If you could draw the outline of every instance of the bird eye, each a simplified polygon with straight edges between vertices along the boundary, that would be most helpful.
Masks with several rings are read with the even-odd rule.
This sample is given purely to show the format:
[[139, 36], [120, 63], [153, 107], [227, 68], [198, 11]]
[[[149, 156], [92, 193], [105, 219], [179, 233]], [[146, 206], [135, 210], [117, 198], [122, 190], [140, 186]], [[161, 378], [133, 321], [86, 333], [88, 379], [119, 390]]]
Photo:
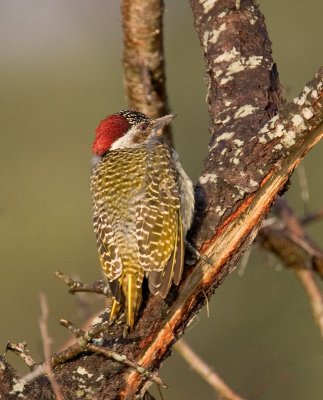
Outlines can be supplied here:
[[147, 130], [148, 124], [146, 121], [145, 123], [141, 123], [138, 127], [141, 132], [145, 132]]

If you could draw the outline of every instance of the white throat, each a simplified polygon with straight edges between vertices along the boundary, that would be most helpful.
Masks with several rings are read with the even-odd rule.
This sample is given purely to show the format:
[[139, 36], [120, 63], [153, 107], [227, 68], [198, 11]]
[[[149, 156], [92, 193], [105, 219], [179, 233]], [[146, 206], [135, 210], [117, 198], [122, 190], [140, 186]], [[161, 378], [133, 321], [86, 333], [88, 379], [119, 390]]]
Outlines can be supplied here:
[[133, 148], [138, 147], [141, 145], [137, 143], [134, 143], [134, 138], [137, 132], [137, 126], [133, 126], [126, 134], [115, 141], [112, 145], [109, 150], [115, 150], [125, 148]]

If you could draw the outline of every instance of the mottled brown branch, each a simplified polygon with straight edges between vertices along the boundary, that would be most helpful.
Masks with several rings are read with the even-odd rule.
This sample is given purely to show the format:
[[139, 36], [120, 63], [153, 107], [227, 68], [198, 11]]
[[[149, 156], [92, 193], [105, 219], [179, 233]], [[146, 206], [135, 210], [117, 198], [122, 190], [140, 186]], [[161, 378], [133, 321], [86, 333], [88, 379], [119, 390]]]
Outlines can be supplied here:
[[4, 356], [0, 356], [0, 393], [1, 397], [7, 400], [12, 400], [16, 399], [19, 394], [24, 390], [24, 386], [15, 386], [19, 382], [20, 376], [16, 370], [9, 364], [5, 361]]
[[30, 356], [29, 351], [27, 348], [27, 346], [26, 342], [18, 343], [14, 343], [9, 341], [6, 346], [5, 353], [6, 355], [7, 351], [11, 351], [15, 353], [18, 357], [22, 359], [27, 366], [32, 369], [36, 364], [36, 363], [32, 357]]
[[[57, 366], [73, 359], [83, 353], [90, 352], [102, 355], [126, 366], [132, 368], [152, 382], [163, 388], [167, 387], [156, 373], [152, 373], [126, 357], [124, 355], [113, 352], [106, 348], [102, 347], [103, 342], [103, 338], [101, 334], [109, 328], [110, 324], [101, 320], [99, 316], [92, 323], [93, 325], [85, 332], [70, 321], [62, 319], [60, 321], [61, 325], [67, 328], [76, 338], [76, 342], [61, 352], [49, 358], [42, 364], [37, 365], [28, 353], [25, 343], [16, 344], [8, 342], [5, 350], [10, 350], [16, 353], [28, 366], [32, 368], [32, 372], [21, 378], [21, 382], [28, 383], [42, 375], [47, 374], [50, 380], [54, 392], [57, 399], [62, 399], [57, 382], [53, 380], [53, 368]], [[47, 331], [44, 325], [47, 319], [47, 307], [43, 297], [41, 297], [42, 311], [42, 316], [40, 322], [42, 336], [44, 343], [44, 351], [46, 356], [49, 356], [50, 339]]]
[[92, 339], [96, 339], [102, 342], [103, 338], [102, 334], [110, 328], [110, 324], [107, 318], [106, 319], [108, 313], [104, 312], [92, 320], [90, 327], [85, 331], [81, 329], [71, 322], [64, 319], [60, 319], [60, 324], [69, 330], [72, 334], [77, 340], [70, 345], [59, 353], [55, 354], [51, 357], [51, 363], [53, 367], [55, 367], [77, 357], [78, 355], [87, 350], [87, 345]]
[[94, 293], [104, 295], [106, 296], [110, 294], [110, 291], [108, 285], [106, 284], [101, 280], [99, 280], [91, 284], [87, 284], [77, 281], [74, 280], [70, 277], [62, 272], [56, 271], [55, 276], [62, 280], [66, 285], [70, 287], [69, 292], [69, 293], [73, 294], [79, 292]]
[[86, 344], [93, 339], [98, 337], [102, 339], [101, 334], [109, 329], [111, 324], [107, 321], [103, 321], [100, 315], [97, 319], [92, 321], [92, 324], [87, 331], [85, 331], [78, 327], [70, 321], [64, 319], [60, 319], [60, 324], [69, 330], [77, 339], [81, 339], [80, 342]]
[[233, 391], [213, 369], [202, 360], [188, 344], [182, 339], [176, 343], [175, 348], [177, 351], [189, 365], [192, 369], [198, 373], [219, 395], [221, 399], [226, 400], [243, 400], [243, 398]]
[[156, 373], [152, 373], [146, 369], [128, 359], [123, 355], [112, 352], [105, 348], [97, 346], [97, 345], [89, 343], [87, 348], [95, 353], [104, 355], [106, 357], [112, 359], [125, 365], [136, 371], [136, 372], [140, 374], [144, 377], [149, 379], [151, 381], [164, 388], [167, 387], [159, 377]]
[[197, 0], [191, 0], [195, 26], [197, 30], [207, 66], [207, 100], [210, 119], [209, 124], [210, 138], [208, 154], [204, 162], [204, 169], [201, 174], [196, 189], [197, 209], [198, 213], [193, 234], [194, 241], [199, 249], [206, 241], [211, 240], [217, 228], [240, 207], [242, 200], [257, 190], [272, 166], [272, 150], [277, 143], [260, 141], [261, 136], [260, 129], [284, 107], [276, 66], [272, 58], [271, 45], [266, 29], [264, 19], [254, 0], [245, 0], [237, 10], [234, 1], [205, 2]]
[[[164, 4], [163, 0], [122, 0], [122, 7], [124, 42], [123, 64], [124, 78], [124, 83], [129, 107], [139, 110], [153, 118], [160, 117], [169, 113], [166, 90], [166, 81], [164, 61], [163, 40], [163, 16]], [[165, 133], [168, 140], [171, 141], [171, 132], [169, 127]]]
[[[108, 329], [109, 325], [108, 323], [97, 324], [96, 326], [92, 326], [88, 331], [84, 331], [78, 327], [70, 321], [61, 319], [60, 321], [61, 325], [62, 325], [72, 332], [72, 333], [77, 339], [79, 346], [79, 353], [73, 353], [68, 354], [68, 349], [64, 352], [68, 358], [63, 359], [61, 356], [60, 363], [66, 362], [66, 361], [82, 352], [86, 351], [90, 351], [97, 354], [101, 354], [108, 358], [132, 368], [137, 372], [148, 378], [151, 381], [162, 387], [167, 387], [158, 376], [156, 373], [152, 373], [146, 369], [135, 363], [130, 360], [125, 356], [111, 351], [107, 348], [94, 344], [93, 339], [97, 337], [102, 333]], [[99, 341], [102, 345], [104, 339], [101, 337]], [[52, 359], [53, 365], [56, 361]]]

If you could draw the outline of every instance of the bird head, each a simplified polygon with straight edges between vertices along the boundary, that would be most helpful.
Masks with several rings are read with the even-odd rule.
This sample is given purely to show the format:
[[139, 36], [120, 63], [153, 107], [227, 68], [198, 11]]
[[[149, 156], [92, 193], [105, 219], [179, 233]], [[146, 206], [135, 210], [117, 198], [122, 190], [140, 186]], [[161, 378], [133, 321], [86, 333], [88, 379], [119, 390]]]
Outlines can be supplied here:
[[134, 110], [122, 110], [117, 113], [109, 116], [100, 122], [95, 132], [95, 138], [92, 147], [92, 152], [96, 155], [101, 157], [108, 151], [123, 148], [127, 148], [136, 147], [146, 143], [154, 137], [160, 137], [165, 126], [168, 125], [175, 116], [170, 114], [156, 119], [151, 119], [141, 112]]

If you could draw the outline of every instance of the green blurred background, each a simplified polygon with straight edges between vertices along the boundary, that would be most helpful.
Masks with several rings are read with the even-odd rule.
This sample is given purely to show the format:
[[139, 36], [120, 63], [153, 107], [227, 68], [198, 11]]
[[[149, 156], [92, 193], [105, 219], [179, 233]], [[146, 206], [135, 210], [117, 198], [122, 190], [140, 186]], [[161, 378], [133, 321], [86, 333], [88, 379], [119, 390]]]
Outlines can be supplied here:
[[[91, 202], [89, 190], [90, 148], [96, 123], [106, 115], [125, 107], [121, 68], [122, 46], [121, 20], [118, 1], [96, 0], [0, 0], [0, 30], [1, 58], [0, 62], [1, 186], [0, 215], [1, 230], [0, 331], [0, 346], [4, 349], [7, 340], [20, 341], [26, 340], [33, 355], [39, 361], [43, 353], [38, 325], [40, 292], [46, 293], [50, 309], [49, 331], [54, 340], [52, 349], [57, 351], [69, 335], [57, 322], [62, 316], [81, 324], [92, 311], [102, 308], [103, 300], [96, 296], [77, 298], [69, 295], [64, 285], [52, 275], [58, 269], [90, 282], [101, 276], [91, 222]], [[245, 398], [267, 400], [275, 399], [314, 400], [322, 399], [323, 385], [323, 351], [318, 329], [313, 322], [307, 298], [295, 277], [272, 257], [258, 249], [254, 249], [246, 271], [241, 275], [238, 268], [216, 292], [209, 306], [209, 317], [205, 307], [189, 328], [185, 338], [226, 381]], [[194, 181], [200, 172], [208, 141], [208, 120], [205, 101], [204, 66], [188, 2], [167, 0], [166, 4], [165, 31], [168, 89], [172, 110], [179, 115], [174, 123], [175, 141], [182, 163]], [[322, 18], [323, 2], [318, 0], [286, 2], [263, 0], [259, 4], [265, 15], [281, 80], [288, 98], [295, 96], [323, 62]], [[164, 393], [165, 399], [215, 399], [213, 391], [174, 353], [164, 364], [161, 375], [171, 388]], [[310, 191], [309, 210], [322, 207], [322, 144], [314, 149], [304, 162]], [[305, 211], [301, 201], [298, 181], [296, 173], [288, 197], [300, 215]], [[309, 231], [322, 246], [323, 223], [312, 224]], [[12, 354], [7, 358], [23, 371], [23, 364]]]

